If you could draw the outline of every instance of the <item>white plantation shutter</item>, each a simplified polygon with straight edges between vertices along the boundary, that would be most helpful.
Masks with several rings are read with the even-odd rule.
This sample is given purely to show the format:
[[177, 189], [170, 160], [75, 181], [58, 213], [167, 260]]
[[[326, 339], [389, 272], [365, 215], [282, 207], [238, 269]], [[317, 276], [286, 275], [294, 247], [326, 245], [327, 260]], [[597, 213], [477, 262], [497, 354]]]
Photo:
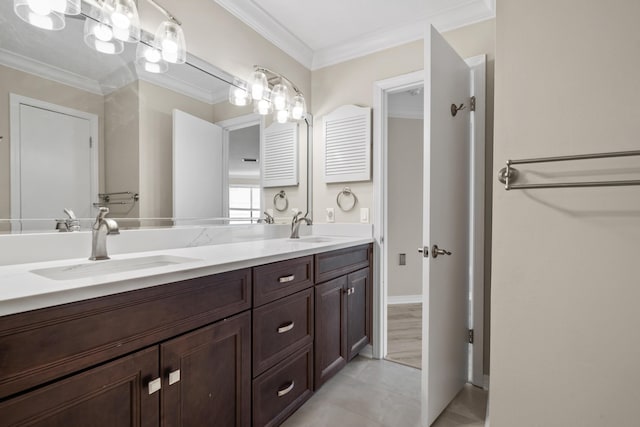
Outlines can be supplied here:
[[352, 105], [345, 105], [324, 116], [323, 126], [325, 141], [325, 166], [324, 177], [326, 183], [363, 181], [371, 180], [371, 109], [366, 107], [360, 107]]
[[263, 131], [262, 158], [262, 187], [291, 186], [298, 185], [298, 123], [274, 123]]

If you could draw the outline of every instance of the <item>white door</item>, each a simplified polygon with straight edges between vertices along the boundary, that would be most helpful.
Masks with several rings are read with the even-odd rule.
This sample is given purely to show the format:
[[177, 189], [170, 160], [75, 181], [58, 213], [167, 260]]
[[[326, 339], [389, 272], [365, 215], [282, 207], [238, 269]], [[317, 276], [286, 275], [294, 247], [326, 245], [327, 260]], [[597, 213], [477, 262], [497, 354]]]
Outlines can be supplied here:
[[220, 218], [225, 216], [223, 200], [227, 200], [227, 181], [223, 147], [222, 128], [214, 124], [179, 110], [173, 110], [173, 217], [177, 219], [210, 218]]
[[[43, 219], [64, 218], [64, 208], [72, 209], [78, 218], [89, 218], [93, 216], [93, 202], [97, 201], [95, 192], [97, 191], [96, 138], [92, 139], [94, 128], [97, 124], [97, 117], [81, 112], [77, 112], [61, 107], [22, 97], [12, 96], [12, 148], [15, 152], [12, 161], [12, 217], [24, 219]], [[27, 229], [31, 228], [28, 221], [21, 225]], [[56, 225], [52, 221], [51, 230]]]
[[[470, 83], [470, 69], [435, 29], [431, 28], [425, 40], [425, 140], [424, 161], [425, 171], [431, 171], [424, 174], [424, 244], [429, 247], [429, 257], [424, 259], [423, 266], [424, 287], [423, 344], [423, 406], [424, 425], [430, 425], [461, 389], [467, 380], [468, 347], [467, 338], [468, 318], [469, 234], [470, 166], [470, 119], [469, 115]], [[452, 115], [451, 104], [464, 104], [465, 108]], [[452, 254], [434, 256], [433, 245]]]

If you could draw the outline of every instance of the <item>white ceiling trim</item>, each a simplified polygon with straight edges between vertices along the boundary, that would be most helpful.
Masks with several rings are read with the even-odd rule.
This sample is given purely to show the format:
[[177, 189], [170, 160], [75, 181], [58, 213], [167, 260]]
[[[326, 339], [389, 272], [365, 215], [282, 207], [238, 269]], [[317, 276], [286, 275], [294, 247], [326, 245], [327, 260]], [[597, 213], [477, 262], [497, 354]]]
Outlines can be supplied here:
[[103, 91], [99, 82], [54, 66], [0, 48], [0, 64], [30, 74], [46, 79], [51, 80], [85, 91], [99, 95], [103, 95]]
[[269, 41], [306, 67], [310, 69], [313, 62], [313, 52], [311, 48], [291, 33], [270, 15], [260, 8], [256, 7], [252, 7], [246, 2], [240, 2], [236, 0], [213, 0], [217, 3]]
[[314, 53], [312, 68], [314, 70], [333, 65], [418, 40], [422, 40], [427, 29], [430, 24], [434, 25], [441, 33], [495, 17], [495, 9], [489, 9], [485, 3], [474, 2], [442, 12], [427, 19], [412, 24], [384, 30], [369, 34], [339, 45], [319, 50]]

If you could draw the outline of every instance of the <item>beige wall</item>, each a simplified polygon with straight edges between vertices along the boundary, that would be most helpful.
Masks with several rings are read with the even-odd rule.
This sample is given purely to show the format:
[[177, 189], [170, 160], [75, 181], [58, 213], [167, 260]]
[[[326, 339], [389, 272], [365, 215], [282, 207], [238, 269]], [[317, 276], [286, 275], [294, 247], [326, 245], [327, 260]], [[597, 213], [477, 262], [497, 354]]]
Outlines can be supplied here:
[[[491, 391], [491, 426], [638, 426], [640, 336], [638, 331], [640, 212], [639, 188], [635, 187], [506, 191], [494, 180], [494, 205]], [[640, 121], [640, 33], [638, 26], [640, 3], [636, 0], [609, 2], [576, 0], [554, 1], [511, 0], [498, 2], [496, 35], [498, 64], [496, 72], [496, 132], [494, 162], [497, 166], [508, 159], [639, 149]], [[547, 165], [549, 173], [557, 180], [606, 179], [639, 176], [637, 160], [628, 162], [621, 159]], [[541, 164], [519, 167], [530, 172], [525, 181], [541, 180]]]
[[[3, 138], [0, 142], [0, 218], [10, 218], [10, 137], [9, 94], [13, 93], [70, 108], [95, 114], [99, 117], [100, 158], [99, 170], [104, 171], [104, 130], [102, 125], [104, 121], [104, 101], [102, 96], [73, 88], [68, 86], [0, 65], [0, 134]], [[100, 192], [104, 187], [104, 174], [100, 173]]]
[[[354, 104], [362, 106], [373, 106], [373, 82], [424, 69], [424, 45], [421, 40], [317, 70], [312, 72], [312, 111], [315, 116], [314, 143], [314, 211], [317, 222], [325, 222], [325, 207], [336, 207], [336, 222], [359, 222], [359, 208], [347, 213], [338, 210], [335, 201], [336, 195], [346, 184], [358, 195], [359, 207], [368, 207], [373, 214], [373, 189], [372, 182], [326, 184], [323, 180], [322, 170], [324, 163], [324, 146], [322, 132], [322, 117], [344, 104]], [[470, 57], [486, 53], [488, 57], [487, 78], [487, 111], [491, 111], [493, 104], [493, 91], [494, 37], [495, 21], [489, 20], [445, 33], [445, 37], [462, 57]], [[489, 153], [492, 146], [493, 116], [487, 113], [487, 148]], [[371, 221], [375, 220], [371, 214]]]
[[[424, 120], [412, 119], [390, 118], [388, 124], [388, 196], [388, 215], [390, 219], [387, 240], [389, 257], [388, 274], [388, 293], [389, 297], [418, 295], [422, 295], [422, 258], [415, 250], [422, 245], [422, 189], [423, 185], [422, 160], [424, 133], [423, 126]], [[399, 253], [406, 253], [406, 266], [399, 265]]]
[[[138, 102], [139, 83], [136, 81], [105, 96], [105, 173], [106, 179], [105, 192], [122, 192], [127, 191], [135, 193], [140, 193], [140, 176], [139, 172], [140, 154], [139, 140], [140, 124], [139, 101]], [[140, 203], [132, 205], [109, 205], [110, 214], [115, 217], [124, 217], [135, 218], [140, 216]]]

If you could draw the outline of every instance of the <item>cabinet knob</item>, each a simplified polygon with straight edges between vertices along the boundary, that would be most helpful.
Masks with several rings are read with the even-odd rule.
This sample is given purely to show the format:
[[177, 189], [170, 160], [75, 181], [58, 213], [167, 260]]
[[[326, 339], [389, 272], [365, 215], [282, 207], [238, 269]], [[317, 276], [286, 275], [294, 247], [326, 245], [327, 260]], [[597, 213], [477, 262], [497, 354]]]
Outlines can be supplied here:
[[295, 324], [292, 320], [288, 323], [283, 325], [278, 328], [278, 333], [280, 334], [285, 333], [293, 329]]
[[293, 281], [295, 279], [295, 275], [291, 274], [292, 275], [284, 276], [283, 276], [278, 279], [279, 283], [285, 283]]
[[148, 383], [148, 392], [150, 396], [161, 389], [161, 378], [156, 378]]
[[344, 291], [348, 296], [354, 294], [356, 292], [355, 287], [351, 287], [344, 290]]
[[295, 382], [292, 380], [289, 385], [288, 385], [285, 387], [278, 390], [278, 397], [280, 397], [284, 396], [293, 390], [294, 386], [295, 386]]
[[171, 372], [170, 371], [169, 378], [169, 385], [172, 385], [180, 381], [180, 371], [179, 369]]

